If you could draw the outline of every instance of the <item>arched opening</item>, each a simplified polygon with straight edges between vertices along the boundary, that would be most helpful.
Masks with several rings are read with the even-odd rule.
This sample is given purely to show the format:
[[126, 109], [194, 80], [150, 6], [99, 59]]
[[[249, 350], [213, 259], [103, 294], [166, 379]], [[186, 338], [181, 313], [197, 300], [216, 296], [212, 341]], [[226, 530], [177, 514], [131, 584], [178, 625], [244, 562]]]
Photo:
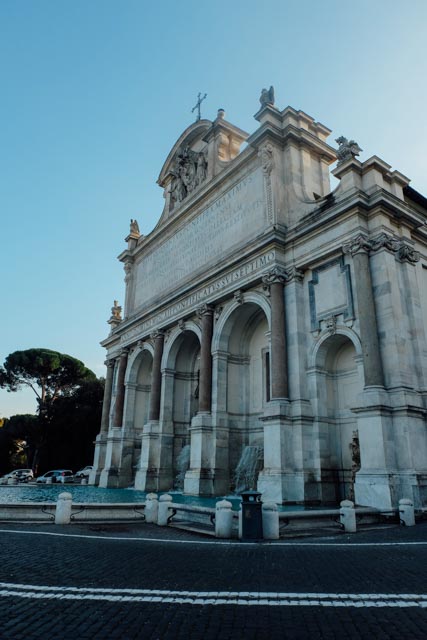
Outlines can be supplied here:
[[173, 441], [172, 454], [173, 488], [182, 490], [184, 477], [190, 463], [190, 430], [191, 420], [198, 410], [199, 402], [200, 350], [200, 343], [198, 337], [191, 331], [184, 331], [179, 339], [180, 343], [176, 353], [174, 372], [173, 391], [172, 422]]
[[363, 389], [363, 378], [360, 359], [357, 355], [354, 345], [348, 337], [341, 335], [330, 336], [323, 346], [319, 358], [320, 367], [317, 372], [318, 381], [320, 465], [321, 473], [321, 494], [323, 502], [338, 503], [341, 499], [354, 499], [354, 480], [358, 460], [358, 438], [356, 414], [351, 409], [357, 405], [357, 396]]
[[139, 365], [137, 370], [135, 384], [135, 391], [134, 412], [133, 421], [134, 427], [138, 430], [142, 430], [143, 426], [148, 420], [151, 386], [151, 379], [153, 358], [150, 352], [145, 349], [138, 360]]
[[[263, 465], [263, 426], [259, 419], [263, 412], [264, 405], [270, 398], [269, 357], [269, 331], [268, 322], [264, 312], [256, 303], [248, 302], [236, 308], [230, 315], [223, 328], [220, 343], [221, 350], [227, 353], [226, 374], [227, 380], [226, 395], [222, 403], [227, 418], [229, 430], [229, 449], [228, 464], [231, 489], [251, 488], [255, 488], [258, 473]], [[221, 407], [221, 398], [218, 403]]]

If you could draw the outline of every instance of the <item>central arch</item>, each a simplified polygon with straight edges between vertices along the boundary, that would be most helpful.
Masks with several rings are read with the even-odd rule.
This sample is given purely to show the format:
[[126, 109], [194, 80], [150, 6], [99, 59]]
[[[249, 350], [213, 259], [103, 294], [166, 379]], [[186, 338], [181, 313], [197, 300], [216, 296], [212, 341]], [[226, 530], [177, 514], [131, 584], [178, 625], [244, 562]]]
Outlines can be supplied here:
[[229, 489], [244, 488], [244, 484], [256, 486], [256, 477], [263, 464], [263, 427], [259, 418], [263, 415], [265, 404], [270, 400], [269, 354], [269, 329], [268, 316], [257, 300], [251, 299], [247, 294], [243, 294], [241, 304], [232, 304], [226, 309], [213, 341], [217, 385], [215, 401], [218, 414], [223, 416], [228, 428], [228, 450], [226, 460], [222, 449], [222, 459], [219, 466], [226, 465]]

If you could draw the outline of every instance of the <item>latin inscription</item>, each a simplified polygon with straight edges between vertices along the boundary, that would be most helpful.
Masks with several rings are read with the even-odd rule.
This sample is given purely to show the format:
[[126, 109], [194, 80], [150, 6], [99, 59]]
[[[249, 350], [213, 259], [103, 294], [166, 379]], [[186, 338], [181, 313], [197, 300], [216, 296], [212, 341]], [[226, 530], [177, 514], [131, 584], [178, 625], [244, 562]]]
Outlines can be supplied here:
[[258, 169], [232, 188], [196, 217], [188, 222], [171, 237], [143, 258], [136, 268], [136, 281], [134, 307], [136, 309], [160, 294], [164, 294], [174, 289], [191, 274], [220, 260], [230, 254], [235, 247], [260, 233], [265, 226], [262, 173]]
[[233, 290], [237, 283], [264, 269], [274, 262], [275, 258], [275, 253], [271, 250], [270, 252], [242, 265], [238, 268], [227, 273], [207, 286], [196, 289], [193, 293], [159, 313], [140, 324], [137, 327], [130, 329], [121, 336], [121, 342], [127, 342], [137, 336], [141, 336], [155, 327], [161, 326], [165, 321], [178, 317], [184, 312], [194, 309], [203, 302], [215, 297], [215, 294], [228, 288]]

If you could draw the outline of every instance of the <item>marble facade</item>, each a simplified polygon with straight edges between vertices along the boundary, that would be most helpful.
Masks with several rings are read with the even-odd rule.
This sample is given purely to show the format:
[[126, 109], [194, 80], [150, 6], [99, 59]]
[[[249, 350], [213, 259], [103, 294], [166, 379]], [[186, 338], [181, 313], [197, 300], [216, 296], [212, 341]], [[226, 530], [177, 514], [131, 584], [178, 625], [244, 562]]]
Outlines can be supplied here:
[[[289, 107], [279, 111], [271, 88], [255, 116], [260, 126], [250, 135], [228, 122], [222, 109], [214, 121], [200, 119], [186, 129], [173, 147], [157, 180], [164, 192], [165, 206], [156, 228], [143, 237], [134, 219], [119, 260], [124, 264], [126, 289], [123, 312], [116, 301], [109, 322], [112, 331], [102, 344], [107, 350], [107, 370], [101, 429], [96, 441], [94, 469], [88, 482], [104, 487], [132, 486], [149, 492], [182, 488], [187, 494], [222, 496], [235, 488], [237, 467], [246, 448], [256, 451], [257, 487], [266, 499], [282, 503], [334, 503], [350, 497], [359, 504], [384, 508], [395, 507], [400, 498], [410, 498], [419, 506], [427, 502], [426, 356], [427, 351], [427, 199], [409, 186], [409, 179], [375, 156], [362, 162], [358, 143], [339, 137], [337, 150], [326, 141], [332, 131], [306, 114]], [[338, 161], [333, 173], [339, 185], [331, 191], [329, 166]]]

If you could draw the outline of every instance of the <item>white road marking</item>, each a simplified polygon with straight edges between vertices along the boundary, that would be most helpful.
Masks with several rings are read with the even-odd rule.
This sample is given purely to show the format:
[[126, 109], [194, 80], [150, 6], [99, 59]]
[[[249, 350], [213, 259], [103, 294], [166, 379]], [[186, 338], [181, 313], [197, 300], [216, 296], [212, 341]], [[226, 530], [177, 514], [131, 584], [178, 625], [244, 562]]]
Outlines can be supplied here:
[[197, 592], [172, 590], [140, 589], [130, 589], [63, 587], [40, 585], [29, 585], [9, 583], [0, 583], [0, 597], [17, 597], [31, 599], [80, 600], [137, 603], [147, 602], [164, 604], [219, 605], [260, 606], [310, 606], [333, 607], [396, 607], [401, 608], [416, 607], [427, 608], [427, 594], [405, 594], [363, 593], [359, 594], [272, 592], [243, 592], [211, 591]]
[[[215, 545], [238, 546], [242, 548], [249, 546], [259, 546], [260, 542], [244, 542], [233, 540], [228, 541], [215, 539], [211, 540], [190, 540], [168, 539], [141, 537], [109, 536], [90, 535], [80, 534], [71, 534], [56, 532], [32, 531], [5, 529], [0, 529], [0, 533], [5, 533], [48, 536], [94, 540], [102, 540], [106, 541], [110, 540], [130, 542], [128, 541], [158, 543], [186, 544], [197, 545]], [[280, 541], [272, 541], [264, 540], [261, 544], [271, 546], [312, 546], [333, 547], [337, 548], [342, 547], [379, 547], [383, 546], [387, 547], [394, 546], [427, 546], [427, 541], [387, 542], [368, 542], [364, 543], [352, 542], [323, 542], [319, 541], [305, 542], [301, 542], [297, 540], [288, 542]]]

